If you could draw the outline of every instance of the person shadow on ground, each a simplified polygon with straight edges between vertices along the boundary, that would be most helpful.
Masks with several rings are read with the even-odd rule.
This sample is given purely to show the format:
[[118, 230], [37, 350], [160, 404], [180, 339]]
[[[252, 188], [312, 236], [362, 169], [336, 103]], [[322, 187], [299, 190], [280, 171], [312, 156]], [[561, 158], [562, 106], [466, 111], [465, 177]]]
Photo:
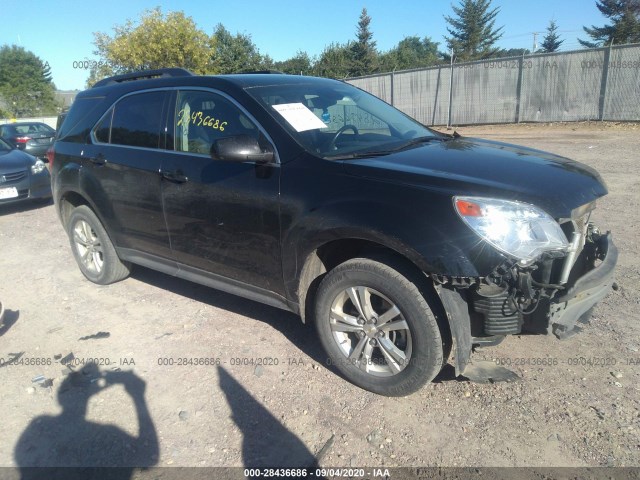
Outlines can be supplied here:
[[[80, 371], [70, 373], [58, 389], [57, 398], [64, 411], [57, 416], [40, 416], [32, 420], [17, 442], [14, 453], [15, 460], [20, 470], [21, 479], [61, 479], [70, 480], [92, 478], [104, 478], [122, 480], [131, 479], [134, 469], [150, 467], [157, 463], [159, 451], [157, 435], [144, 398], [145, 382], [132, 372], [100, 372], [95, 364], [90, 364]], [[117, 383], [123, 385], [126, 392], [132, 399], [135, 406], [138, 421], [139, 435], [135, 437], [113, 425], [95, 423], [86, 420], [87, 406], [90, 397]]]
[[[232, 419], [243, 434], [242, 453], [243, 466], [247, 469], [276, 468], [300, 469], [304, 468], [308, 471], [313, 471], [318, 467], [318, 463], [324, 453], [324, 447], [316, 457], [301, 440], [289, 430], [262, 405], [236, 380], [222, 367], [218, 365], [219, 384], [226, 397], [232, 412]], [[288, 478], [309, 478], [305, 475], [298, 476], [294, 474]], [[313, 478], [325, 478], [321, 476]]]

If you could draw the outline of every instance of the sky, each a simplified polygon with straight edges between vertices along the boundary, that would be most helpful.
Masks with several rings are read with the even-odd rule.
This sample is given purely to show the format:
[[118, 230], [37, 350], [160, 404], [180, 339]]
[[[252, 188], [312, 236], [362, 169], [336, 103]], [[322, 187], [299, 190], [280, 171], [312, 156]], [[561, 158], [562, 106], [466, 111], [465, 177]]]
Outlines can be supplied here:
[[[451, 3], [457, 5], [460, 1], [438, 0], [297, 0], [189, 0], [114, 0], [97, 2], [71, 0], [56, 5], [40, 0], [24, 0], [18, 5], [3, 9], [0, 45], [15, 44], [33, 52], [50, 65], [54, 83], [59, 90], [83, 89], [89, 72], [74, 67], [74, 61], [98, 58], [94, 55], [93, 32], [103, 32], [112, 35], [114, 27], [139, 18], [143, 11], [160, 6], [164, 12], [181, 10], [193, 18], [199, 28], [211, 35], [217, 23], [222, 23], [229, 31], [250, 34], [262, 54], [267, 54], [277, 61], [292, 57], [299, 50], [318, 56], [325, 47], [333, 42], [343, 43], [355, 37], [356, 25], [361, 11], [364, 6], [373, 20], [370, 26], [379, 50], [386, 52], [407, 36], [427, 36], [445, 48], [446, 23], [443, 16], [452, 14]], [[495, 26], [504, 25], [504, 33], [497, 46], [504, 48], [533, 48], [533, 32], [541, 32], [537, 39], [539, 45], [551, 18], [557, 22], [560, 34], [565, 41], [561, 50], [579, 49], [577, 38], [587, 38], [581, 28], [585, 25], [604, 25], [606, 20], [597, 9], [594, 0], [493, 0], [492, 6], [501, 8]]]

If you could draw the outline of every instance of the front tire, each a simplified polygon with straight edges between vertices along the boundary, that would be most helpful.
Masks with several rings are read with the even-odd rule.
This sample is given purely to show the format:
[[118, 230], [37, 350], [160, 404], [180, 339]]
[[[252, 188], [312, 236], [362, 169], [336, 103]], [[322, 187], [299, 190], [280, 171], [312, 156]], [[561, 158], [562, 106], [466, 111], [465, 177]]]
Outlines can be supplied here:
[[362, 388], [386, 396], [406, 396], [418, 390], [438, 374], [444, 362], [442, 336], [435, 317], [420, 288], [398, 269], [370, 259], [356, 258], [343, 263], [327, 273], [318, 288], [316, 300], [315, 319], [316, 327], [320, 340], [332, 363], [349, 381]]
[[120, 260], [106, 231], [93, 211], [88, 206], [82, 205], [73, 210], [67, 224], [67, 230], [70, 240], [72, 251], [80, 269], [86, 278], [97, 284], [105, 285], [113, 283], [126, 278], [130, 272], [130, 264]]

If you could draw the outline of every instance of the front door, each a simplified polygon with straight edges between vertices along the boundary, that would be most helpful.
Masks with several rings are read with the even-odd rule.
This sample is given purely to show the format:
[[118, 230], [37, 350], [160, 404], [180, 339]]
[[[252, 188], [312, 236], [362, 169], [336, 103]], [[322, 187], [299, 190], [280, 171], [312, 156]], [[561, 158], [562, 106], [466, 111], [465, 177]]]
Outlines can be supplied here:
[[165, 156], [162, 166], [163, 179], [162, 190], [166, 218], [174, 259], [185, 266], [278, 293], [283, 292], [280, 246], [279, 197], [279, 165], [275, 162], [265, 165], [249, 162], [222, 161], [213, 158], [210, 153], [213, 143], [218, 139], [240, 135], [252, 136], [261, 142], [267, 142], [266, 137], [247, 113], [225, 95], [208, 90], [183, 90], [176, 93], [175, 111], [170, 113], [173, 117], [175, 154]]

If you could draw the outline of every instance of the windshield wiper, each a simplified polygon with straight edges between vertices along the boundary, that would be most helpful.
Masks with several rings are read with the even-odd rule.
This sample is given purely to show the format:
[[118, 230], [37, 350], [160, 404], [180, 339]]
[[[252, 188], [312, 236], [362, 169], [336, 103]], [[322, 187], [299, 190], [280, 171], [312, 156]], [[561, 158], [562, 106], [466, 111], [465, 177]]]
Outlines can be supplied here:
[[386, 155], [409, 148], [413, 146], [432, 141], [445, 141], [445, 137], [430, 136], [426, 136], [409, 140], [395, 147], [382, 150], [377, 150], [351, 153], [326, 157], [327, 159], [334, 160], [358, 159], [363, 158], [377, 157]]
[[426, 143], [433, 141], [444, 141], [444, 138], [436, 136], [426, 136], [424, 137], [420, 137], [412, 139], [390, 150], [391, 151], [400, 151], [411, 147], [419, 144]]
[[346, 154], [325, 157], [326, 159], [333, 160], [341, 160], [356, 159], [377, 157], [387, 155], [393, 152], [389, 150], [381, 150], [379, 151], [374, 151], [358, 152]]

